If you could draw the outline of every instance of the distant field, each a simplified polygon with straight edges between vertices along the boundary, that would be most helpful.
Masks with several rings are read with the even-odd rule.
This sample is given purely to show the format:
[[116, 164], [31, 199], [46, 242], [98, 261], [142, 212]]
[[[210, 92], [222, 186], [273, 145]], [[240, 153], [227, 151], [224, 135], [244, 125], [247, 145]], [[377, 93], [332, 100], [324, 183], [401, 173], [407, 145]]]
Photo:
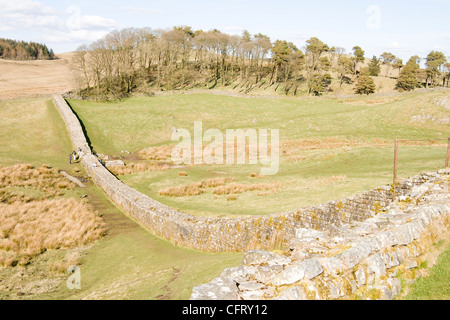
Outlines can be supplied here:
[[72, 57], [72, 53], [56, 54], [58, 59], [54, 60], [17, 61], [0, 59], [0, 99], [5, 99], [21, 97], [27, 97], [35, 95], [58, 93], [73, 90], [75, 86], [70, 67]]
[[[119, 175], [121, 180], [142, 192], [168, 205], [193, 214], [223, 216], [265, 214], [294, 209], [351, 195], [392, 182], [394, 139], [406, 139], [447, 138], [450, 134], [450, 125], [427, 121], [422, 123], [410, 121], [412, 116], [425, 113], [444, 118], [450, 113], [444, 108], [433, 103], [434, 99], [449, 97], [449, 92], [435, 92], [426, 94], [412, 94], [387, 98], [366, 97], [347, 99], [274, 99], [241, 98], [201, 94], [127, 99], [119, 102], [99, 103], [73, 100], [69, 101], [85, 126], [93, 147], [96, 151], [110, 156], [123, 157], [128, 165], [142, 163], [149, 165], [156, 161], [138, 160], [139, 152], [149, 147], [174, 145], [170, 140], [172, 126], [193, 131], [194, 121], [203, 120], [203, 131], [209, 128], [216, 128], [224, 132], [227, 128], [257, 129], [272, 128], [280, 130], [281, 155], [280, 172], [274, 176], [259, 177], [259, 167], [254, 165], [199, 165], [166, 170], [150, 170]], [[445, 165], [446, 141], [420, 146], [409, 144], [401, 146], [399, 153], [399, 177], [407, 177], [424, 171], [440, 169]], [[260, 190], [220, 194], [213, 188], [204, 188], [202, 194], [178, 197], [162, 196], [159, 191], [178, 186], [188, 186], [211, 178], [227, 178], [235, 180], [224, 185], [231, 189], [230, 184], [245, 186], [260, 184], [268, 186], [266, 191]], [[120, 152], [124, 150], [132, 152], [130, 156]]]

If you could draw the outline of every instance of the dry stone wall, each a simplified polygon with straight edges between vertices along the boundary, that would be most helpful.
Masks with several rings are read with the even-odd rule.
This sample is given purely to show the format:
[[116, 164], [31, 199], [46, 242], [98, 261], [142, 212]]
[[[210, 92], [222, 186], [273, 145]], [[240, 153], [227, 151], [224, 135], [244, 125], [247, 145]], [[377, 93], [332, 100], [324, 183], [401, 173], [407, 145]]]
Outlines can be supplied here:
[[[271, 249], [283, 247], [294, 237], [299, 228], [309, 228], [331, 232], [342, 225], [357, 221], [363, 221], [387, 209], [392, 200], [392, 190], [391, 186], [385, 186], [351, 197], [338, 201], [331, 201], [325, 204], [292, 211], [260, 216], [229, 218], [210, 218], [191, 215], [177, 211], [137, 191], [121, 182], [100, 163], [97, 158], [91, 151], [78, 118], [61, 95], [54, 95], [53, 100], [65, 122], [75, 149], [80, 149], [84, 155], [81, 161], [91, 178], [100, 186], [113, 202], [131, 217], [156, 234], [176, 244], [184, 246], [211, 252], [232, 251], [245, 251], [253, 249]], [[413, 178], [401, 181], [397, 187], [397, 194], [403, 195], [409, 192], [412, 188], [425, 182], [435, 181], [439, 175], [435, 173], [426, 173]]]
[[334, 232], [302, 228], [296, 230], [296, 236], [291, 239], [288, 250], [276, 253], [263, 250], [252, 250], [245, 253], [241, 266], [224, 269], [220, 277], [194, 288], [191, 296], [191, 300], [257, 300], [261, 299], [290, 300], [372, 299], [381, 300], [390, 300], [401, 294], [403, 283], [413, 282], [421, 273], [421, 267], [433, 245], [441, 240], [450, 238], [450, 170], [440, 170], [438, 180], [413, 187], [409, 192], [391, 204], [389, 210], [378, 214], [361, 222], [352, 222], [335, 228]]

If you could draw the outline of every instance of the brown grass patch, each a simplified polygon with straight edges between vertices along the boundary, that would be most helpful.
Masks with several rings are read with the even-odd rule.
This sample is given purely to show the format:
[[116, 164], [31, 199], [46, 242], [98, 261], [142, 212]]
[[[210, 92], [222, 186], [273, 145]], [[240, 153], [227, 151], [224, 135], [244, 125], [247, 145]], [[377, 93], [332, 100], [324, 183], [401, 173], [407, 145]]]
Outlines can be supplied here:
[[161, 171], [165, 171], [170, 169], [171, 168], [169, 164], [165, 163], [159, 163], [155, 162], [147, 163], [143, 162], [141, 163], [129, 163], [124, 166], [116, 166], [108, 168], [113, 174], [118, 175], [126, 175], [136, 173], [144, 172]]
[[[70, 190], [75, 188], [75, 184], [63, 177], [57, 170], [46, 165], [36, 168], [28, 164], [22, 164], [9, 167], [0, 167], [0, 203], [13, 203], [18, 201], [27, 202], [39, 199], [49, 198], [64, 194], [63, 190]], [[44, 195], [37, 197], [35, 192], [29, 192], [27, 191], [38, 191]], [[16, 191], [21, 188], [22, 192]]]
[[170, 187], [160, 190], [159, 193], [161, 196], [175, 197], [196, 196], [206, 192], [205, 188], [212, 188], [220, 186], [224, 186], [226, 183], [236, 180], [233, 178], [211, 178], [213, 179], [201, 180], [203, 181], [193, 183], [189, 185], [174, 187]]
[[39, 168], [35, 168], [30, 165], [18, 165], [10, 167], [0, 167], [0, 265], [7, 266], [13, 266], [17, 264], [26, 264], [34, 257], [47, 250], [65, 248], [73, 248], [85, 245], [99, 238], [105, 231], [102, 219], [97, 214], [92, 207], [83, 201], [75, 199], [67, 199], [59, 197], [64, 190], [73, 189], [75, 185], [59, 174], [57, 170], [45, 165]]
[[139, 150], [139, 155], [142, 159], [151, 160], [161, 160], [165, 161], [166, 160], [170, 160], [173, 147], [174, 146], [161, 145], [163, 146], [156, 147], [152, 147], [144, 149], [140, 151]]
[[265, 183], [247, 185], [247, 184], [232, 183], [227, 185], [227, 183], [235, 181], [235, 178], [214, 178], [212, 179], [204, 180], [187, 185], [175, 187], [170, 187], [160, 190], [159, 194], [163, 196], [174, 197], [196, 196], [205, 193], [207, 188], [214, 188], [213, 193], [215, 195], [231, 195], [226, 199], [229, 201], [234, 201], [237, 199], [234, 195], [246, 192], [258, 191], [258, 195], [260, 196], [275, 192], [279, 189], [280, 185], [279, 183], [273, 183], [269, 184]]
[[266, 184], [268, 183], [252, 184], [250, 185], [234, 183], [232, 184], [218, 187], [214, 189], [213, 193], [219, 195], [239, 194], [241, 193], [255, 191], [267, 193], [268, 192], [276, 192], [281, 185], [278, 183]]
[[163, 196], [174, 197], [178, 197], [195, 196], [199, 195], [205, 192], [204, 190], [195, 185], [184, 185], [186, 186], [173, 187], [169, 187], [165, 189], [159, 190], [159, 194]]
[[318, 139], [310, 139], [292, 140], [281, 142], [280, 145], [281, 155], [285, 156], [289, 155], [297, 150], [306, 150], [329, 149], [340, 148], [344, 147], [359, 146], [364, 145], [364, 142], [359, 141], [355, 140], [350, 140], [333, 137]]
[[[143, 149], [139, 152], [139, 158], [146, 160], [167, 161], [171, 162], [172, 155], [172, 151], [175, 146], [162, 145], [162, 146]], [[249, 163], [250, 159], [250, 149], [249, 144], [247, 139], [245, 144], [244, 153], [246, 163]], [[226, 164], [226, 160], [227, 145], [225, 140], [222, 147], [222, 163]], [[235, 160], [237, 159], [238, 151], [238, 142], [234, 141], [233, 147]], [[194, 148], [191, 148], [191, 152], [190, 159], [192, 165], [195, 161], [194, 152]], [[272, 144], [268, 143], [267, 148], [267, 152], [270, 156], [271, 150], [271, 145]], [[208, 142], [203, 144], [202, 153], [208, 146]], [[217, 156], [214, 149], [211, 155], [214, 157]], [[258, 150], [256, 155], [258, 157]]]
[[44, 166], [36, 168], [28, 164], [22, 164], [9, 167], [0, 167], [0, 189], [9, 186], [32, 186], [42, 190], [54, 188], [59, 183], [67, 183], [67, 188], [75, 188], [74, 184], [70, 182], [55, 169], [47, 165], [42, 165]]
[[72, 248], [82, 246], [98, 239], [104, 232], [102, 220], [87, 203], [74, 199], [54, 199], [48, 200], [35, 201], [28, 203], [0, 204], [0, 263], [6, 266], [18, 264], [26, 264], [35, 256], [49, 249]]

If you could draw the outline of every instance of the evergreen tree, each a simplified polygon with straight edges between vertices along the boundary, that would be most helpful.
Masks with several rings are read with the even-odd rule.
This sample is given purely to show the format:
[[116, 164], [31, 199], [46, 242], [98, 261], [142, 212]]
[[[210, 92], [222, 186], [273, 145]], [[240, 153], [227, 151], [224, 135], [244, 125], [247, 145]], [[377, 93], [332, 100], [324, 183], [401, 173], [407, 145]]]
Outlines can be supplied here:
[[396, 85], [396, 89], [400, 91], [410, 91], [415, 89], [419, 84], [417, 77], [417, 72], [420, 68], [418, 63], [419, 57], [417, 56], [412, 56], [406, 64], [401, 71]]
[[435, 51], [433, 51], [428, 54], [426, 63], [427, 71], [426, 87], [428, 87], [428, 80], [430, 80], [432, 85], [436, 83], [436, 79], [440, 76], [440, 70], [442, 67], [447, 61], [445, 55], [441, 52]]
[[48, 49], [46, 45], [33, 42], [15, 41], [16, 40], [4, 39], [0, 38], [0, 58], [6, 59], [23, 60], [33, 60], [42, 59], [49, 60], [55, 58], [53, 51]]
[[380, 60], [375, 56], [374, 55], [370, 62], [368, 67], [369, 69], [369, 75], [372, 76], [378, 76], [380, 72]]
[[355, 76], [357, 73], [357, 69], [358, 63], [364, 63], [365, 59], [364, 55], [365, 53], [365, 51], [360, 48], [362, 47], [356, 46], [354, 47], [353, 48], [354, 62], [354, 66]]
[[360, 94], [366, 94], [368, 95], [372, 93], [375, 93], [376, 87], [376, 86], [373, 80], [369, 75], [369, 74], [368, 70], [362, 70], [360, 74], [359, 74], [357, 78], [357, 82], [355, 86], [355, 93]]

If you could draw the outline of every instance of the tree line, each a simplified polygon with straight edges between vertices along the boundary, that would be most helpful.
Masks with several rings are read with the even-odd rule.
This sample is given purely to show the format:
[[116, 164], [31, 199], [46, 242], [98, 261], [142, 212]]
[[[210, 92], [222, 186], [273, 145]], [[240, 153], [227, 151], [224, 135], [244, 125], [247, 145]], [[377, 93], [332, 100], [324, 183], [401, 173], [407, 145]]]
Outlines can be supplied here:
[[[79, 47], [76, 52], [75, 63], [81, 95], [104, 98], [123, 96], [135, 91], [170, 90], [183, 90], [193, 88], [208, 88], [229, 87], [240, 92], [247, 93], [255, 89], [270, 89], [290, 95], [308, 94], [313, 95], [321, 95], [330, 92], [333, 80], [338, 84], [335, 90], [340, 91], [344, 84], [353, 84], [355, 93], [366, 94], [374, 93], [376, 89], [372, 76], [390, 77], [390, 70], [399, 69], [399, 75], [397, 85], [397, 90], [412, 90], [417, 87], [426, 86], [448, 85], [450, 66], [443, 53], [432, 51], [426, 59], [426, 70], [419, 67], [419, 57], [413, 56], [404, 66], [402, 60], [391, 53], [387, 52], [373, 58], [365, 68], [365, 51], [356, 45], [349, 54], [343, 47], [329, 46], [316, 37], [308, 39], [302, 51], [292, 43], [284, 40], [271, 41], [268, 36], [260, 33], [252, 35], [246, 30], [240, 36], [227, 34], [215, 29], [210, 31], [194, 30], [186, 25], [166, 30], [153, 30], [149, 28], [130, 28], [114, 31], [93, 43]], [[380, 74], [381, 65], [386, 65], [384, 74]]]
[[4, 59], [21, 60], [50, 60], [55, 58], [53, 50], [48, 48], [45, 44], [42, 44], [34, 42], [16, 41], [17, 40], [6, 39], [0, 38], [0, 58]]

